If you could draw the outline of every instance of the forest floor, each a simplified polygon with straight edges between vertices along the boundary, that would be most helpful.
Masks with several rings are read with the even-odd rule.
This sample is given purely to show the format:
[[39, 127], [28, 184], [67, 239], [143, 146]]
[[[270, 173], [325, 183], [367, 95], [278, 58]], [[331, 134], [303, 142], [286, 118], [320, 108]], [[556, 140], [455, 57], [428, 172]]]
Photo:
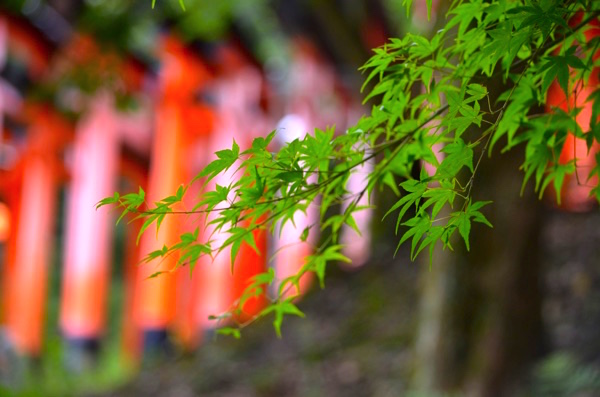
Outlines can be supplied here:
[[197, 352], [143, 371], [133, 383], [116, 392], [111, 396], [162, 396], [166, 397], [217, 396], [392, 396], [407, 388], [412, 352], [410, 348], [415, 326], [417, 264], [398, 259], [390, 261], [391, 254], [387, 261], [365, 267], [355, 272], [333, 270], [327, 280], [325, 290], [314, 289], [299, 305], [306, 314], [305, 318], [288, 317], [284, 321], [281, 340], [276, 337], [271, 322], [267, 319], [245, 329], [240, 340], [222, 336], [209, 338]]
[[[414, 341], [417, 325], [419, 279], [428, 275], [419, 269], [424, 263], [411, 263], [402, 252], [394, 259], [384, 247], [375, 247], [376, 256], [369, 265], [353, 272], [331, 269], [324, 290], [315, 289], [299, 304], [307, 318], [286, 318], [282, 330], [283, 338], [276, 337], [270, 321], [264, 320], [244, 330], [241, 340], [221, 336], [207, 340], [198, 351], [143, 369], [136, 379], [119, 390], [103, 396], [121, 397], [140, 396], [181, 397], [204, 396], [210, 397], [331, 396], [403, 396], [408, 394], [414, 359]], [[600, 396], [600, 265], [600, 214], [567, 214], [548, 209], [542, 230], [543, 283], [544, 289], [543, 317], [547, 336], [547, 354], [533, 371], [531, 390], [523, 393], [528, 396]]]

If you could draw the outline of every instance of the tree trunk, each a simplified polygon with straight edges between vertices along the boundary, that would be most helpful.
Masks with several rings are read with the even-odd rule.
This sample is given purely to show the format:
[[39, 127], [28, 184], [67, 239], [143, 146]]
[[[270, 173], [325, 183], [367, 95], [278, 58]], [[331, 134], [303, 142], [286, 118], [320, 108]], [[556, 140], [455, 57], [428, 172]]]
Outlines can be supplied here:
[[426, 391], [461, 390], [470, 396], [483, 396], [488, 397], [513, 395], [529, 365], [542, 350], [541, 281], [538, 237], [540, 228], [540, 203], [528, 186], [522, 198], [519, 193], [523, 176], [518, 170], [523, 158], [522, 151], [513, 150], [505, 155], [496, 155], [493, 160], [484, 158], [477, 172], [474, 190], [477, 199], [494, 201], [482, 211], [494, 225], [494, 229], [474, 223], [471, 233], [471, 253], [465, 253], [460, 242], [455, 243], [456, 252], [437, 251], [431, 272], [423, 263], [421, 313], [416, 342], [415, 388]]

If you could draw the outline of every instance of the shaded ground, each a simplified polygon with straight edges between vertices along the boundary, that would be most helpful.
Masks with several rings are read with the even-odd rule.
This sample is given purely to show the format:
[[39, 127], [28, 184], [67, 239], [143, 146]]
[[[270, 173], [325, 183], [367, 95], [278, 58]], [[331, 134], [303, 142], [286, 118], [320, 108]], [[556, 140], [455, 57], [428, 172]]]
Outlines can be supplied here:
[[[393, 261], [390, 253], [383, 246], [374, 251], [380, 254], [371, 265], [355, 273], [332, 270], [325, 290], [312, 292], [300, 305], [307, 315], [306, 319], [290, 318], [283, 322], [283, 339], [277, 339], [268, 320], [247, 329], [240, 341], [222, 337], [209, 340], [194, 356], [184, 357], [142, 371], [138, 378], [124, 388], [108, 395], [117, 397], [140, 396], [186, 397], [191, 396], [229, 397], [242, 396], [406, 396], [414, 360], [412, 347], [416, 325], [418, 264], [409, 262], [403, 254]], [[542, 281], [545, 288], [543, 316], [547, 334], [547, 355], [534, 371], [531, 389], [523, 396], [598, 396], [600, 392], [600, 291], [600, 214], [566, 214], [549, 210], [542, 233], [544, 266]]]
[[325, 291], [314, 290], [300, 305], [307, 315], [305, 319], [290, 318], [283, 322], [283, 339], [277, 339], [268, 320], [246, 330], [240, 342], [224, 337], [209, 340], [194, 356], [181, 359], [156, 368], [145, 370], [134, 383], [112, 395], [117, 396], [152, 395], [185, 397], [198, 395], [209, 396], [323, 396], [335, 395], [356, 396], [393, 396], [406, 389], [411, 357], [410, 345], [414, 326], [416, 293], [415, 288], [417, 265], [404, 260], [396, 260], [391, 263], [389, 259], [355, 273], [338, 273], [328, 278]]
[[546, 241], [543, 251], [545, 268], [544, 281], [546, 296], [543, 309], [543, 313], [551, 349], [571, 351], [584, 361], [600, 366], [600, 216], [597, 212], [588, 214], [569, 214], [556, 211], [550, 213], [542, 233], [542, 241]]

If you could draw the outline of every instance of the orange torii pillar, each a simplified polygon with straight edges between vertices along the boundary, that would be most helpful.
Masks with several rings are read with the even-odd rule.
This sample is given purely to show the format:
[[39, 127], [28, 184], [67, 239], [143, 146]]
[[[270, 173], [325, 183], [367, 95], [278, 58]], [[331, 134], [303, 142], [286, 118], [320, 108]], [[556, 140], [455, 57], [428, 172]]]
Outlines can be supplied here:
[[[577, 175], [567, 176], [564, 181], [561, 193], [561, 207], [570, 211], [587, 211], [598, 201], [589, 195], [598, 182], [597, 177], [588, 178], [591, 171], [596, 165], [596, 155], [599, 151], [600, 145], [595, 141], [589, 152], [585, 139], [577, 138], [570, 132], [566, 138], [559, 160], [562, 165], [574, 160]], [[577, 107], [583, 109], [576, 115], [576, 120], [583, 131], [589, 130], [591, 119], [593, 101], [588, 101], [589, 96], [600, 87], [599, 80], [600, 68], [596, 67], [590, 74], [588, 82], [578, 81], [566, 97], [558, 82], [554, 81], [548, 90], [547, 99], [547, 110], [557, 107], [567, 112]], [[584, 33], [588, 41], [600, 35], [600, 21], [597, 19], [590, 22]], [[580, 23], [583, 13], [573, 19], [570, 23], [575, 24]], [[594, 55], [594, 61], [600, 57], [600, 51]]]
[[[117, 182], [122, 128], [132, 128], [122, 121], [124, 116], [119, 115], [114, 107], [112, 93], [100, 92], [91, 100], [89, 109], [78, 124], [74, 145], [71, 178], [68, 194], [67, 218], [64, 265], [60, 315], [60, 325], [63, 335], [69, 344], [70, 350], [67, 360], [75, 360], [71, 364], [77, 366], [76, 360], [92, 359], [96, 356], [105, 327], [111, 263], [112, 241], [114, 226], [114, 218], [108, 207], [102, 207], [96, 210], [95, 205], [103, 198], [112, 195], [117, 188]], [[149, 124], [141, 122], [137, 129], [149, 128]]]
[[[29, 123], [28, 146], [21, 153], [6, 144], [5, 124], [0, 122], [0, 141], [3, 165], [0, 184], [5, 192], [4, 197], [11, 210], [11, 232], [7, 246], [2, 273], [2, 321], [18, 350], [25, 355], [38, 355], [41, 342], [41, 324], [43, 317], [43, 299], [45, 295], [48, 245], [43, 234], [51, 226], [57, 170], [55, 150], [64, 137], [62, 133], [66, 123], [50, 110], [40, 105], [23, 108], [19, 91], [0, 78], [0, 117], [9, 114], [17, 118], [23, 117]], [[9, 55], [23, 62], [29, 79], [37, 80], [43, 75], [48, 63], [49, 49], [35, 29], [8, 15], [0, 13], [0, 69], [2, 69]], [[30, 203], [34, 211], [38, 210], [42, 216], [17, 229], [18, 224], [27, 222], [27, 207]], [[40, 202], [40, 196], [23, 196], [24, 192], [51, 192], [48, 202]], [[42, 242], [28, 251], [24, 244], [30, 229], [34, 231], [29, 242]], [[32, 286], [42, 286], [29, 296], [23, 296], [18, 290], [27, 290]], [[35, 274], [30, 282], [24, 281], [24, 272], [33, 270]], [[41, 262], [22, 266], [20, 262], [41, 258]], [[53, 121], [58, 121], [56, 126], [44, 125]], [[30, 329], [23, 334], [22, 329]], [[31, 203], [27, 200], [39, 200]], [[40, 165], [48, 165], [45, 169]]]
[[[290, 220], [282, 227], [278, 225], [273, 239], [274, 263], [275, 275], [278, 281], [276, 287], [287, 278], [296, 274], [301, 270], [305, 263], [305, 258], [313, 253], [319, 237], [319, 207], [311, 203], [306, 213], [298, 212], [294, 215], [293, 224]], [[287, 114], [279, 123], [277, 127], [278, 137], [281, 145], [297, 139], [303, 139], [309, 128], [308, 122], [298, 114]], [[293, 296], [305, 294], [312, 285], [314, 278], [313, 273], [305, 273], [300, 279], [298, 291], [293, 284], [287, 284], [285, 296]], [[300, 240], [305, 228], [309, 228], [309, 235], [305, 241]], [[310, 176], [309, 183], [316, 182], [315, 176]]]
[[[94, 208], [103, 197], [111, 196], [118, 188], [117, 182], [121, 147], [125, 142], [141, 153], [149, 151], [145, 143], [149, 138], [151, 125], [149, 115], [142, 110], [127, 114], [117, 111], [113, 93], [108, 89], [98, 88], [94, 95], [87, 100], [85, 112], [79, 121], [71, 158], [72, 180], [68, 190], [65, 248], [65, 263], [63, 269], [60, 314], [60, 327], [67, 344], [66, 363], [75, 370], [94, 364], [105, 328], [111, 265], [112, 242], [115, 219], [108, 207]], [[101, 49], [90, 36], [74, 35], [68, 45], [64, 47], [62, 56], [71, 68], [87, 68], [91, 65], [105, 69], [118, 82], [114, 85], [130, 93], [138, 91], [142, 84], [144, 72], [132, 59], [118, 57], [115, 53]]]
[[[225, 325], [229, 322], [209, 320], [209, 316], [217, 316], [234, 309], [237, 302], [253, 276], [266, 270], [267, 241], [265, 230], [254, 230], [255, 243], [260, 254], [245, 243], [242, 244], [233, 267], [231, 263], [231, 252], [230, 247], [215, 255], [213, 260], [208, 257], [202, 257], [199, 261], [193, 275], [194, 285], [194, 308], [197, 325], [200, 332], [211, 331], [215, 328]], [[211, 153], [231, 146], [233, 135], [227, 132], [233, 131], [224, 127], [231, 124], [224, 122], [222, 116], [218, 121], [209, 149]], [[257, 314], [266, 303], [264, 295], [249, 299], [243, 306], [237, 320], [244, 321]], [[204, 239], [213, 241], [212, 248], [219, 248], [229, 237], [228, 233], [215, 231], [212, 226], [207, 226], [204, 232]], [[234, 163], [229, 171], [214, 178], [208, 185], [207, 189], [214, 189], [215, 184], [226, 186], [234, 182], [236, 177], [234, 173], [237, 167]], [[207, 223], [216, 218], [216, 214], [208, 214]]]
[[[14, 223], [14, 216], [10, 206], [10, 198], [5, 196], [11, 196], [0, 190], [0, 267], [2, 277], [0, 280], [2, 283], [3, 290], [8, 287], [8, 283], [4, 285], [4, 277], [7, 277], [9, 274], [6, 268], [10, 254], [9, 244], [13, 246], [11, 236]], [[0, 308], [0, 324], [3, 323], [4, 313], [4, 301]], [[3, 176], [0, 170], [0, 178]]]
[[71, 135], [70, 126], [49, 107], [38, 105], [27, 109], [27, 119], [31, 121], [28, 131], [28, 146], [20, 164], [22, 175], [22, 185], [16, 231], [14, 261], [8, 294], [8, 310], [6, 318], [7, 334], [20, 353], [26, 356], [38, 356], [41, 350], [49, 264], [54, 226], [58, 181], [62, 173], [62, 166], [58, 159], [57, 153]]
[[[280, 122], [278, 129], [280, 141], [286, 142], [296, 138], [301, 138], [307, 133], [315, 128], [324, 128], [335, 125], [340, 129], [355, 122], [360, 111], [343, 89], [332, 66], [328, 64], [313, 44], [301, 37], [294, 41], [292, 66], [290, 72], [290, 91], [287, 95], [286, 115]], [[281, 234], [281, 238], [276, 237], [275, 266], [277, 277], [280, 280], [298, 272], [304, 264], [304, 258], [312, 253], [318, 240], [319, 228], [319, 212], [316, 205], [310, 205], [306, 215], [297, 214], [296, 227], [290, 224], [285, 226]], [[351, 258], [355, 267], [363, 264], [369, 256], [370, 236], [369, 227], [372, 211], [367, 209], [356, 213], [355, 218], [364, 234], [360, 236], [347, 227], [343, 228], [341, 234], [342, 243], [346, 244], [343, 253]], [[366, 185], [366, 175], [372, 167], [372, 163], [366, 163], [351, 176], [348, 182], [348, 189], [351, 194], [361, 192]], [[310, 286], [313, 274], [306, 274], [301, 280], [300, 293], [305, 292]], [[309, 240], [301, 242], [300, 237], [305, 227], [310, 227]], [[358, 205], [365, 205], [369, 201], [365, 194]], [[292, 294], [298, 293], [292, 287], [287, 293]], [[382, 39], [378, 33], [370, 38]], [[294, 261], [287, 260], [291, 256], [295, 257]], [[293, 249], [297, 254], [291, 254]]]
[[[189, 181], [192, 176], [188, 174], [188, 164], [191, 160], [186, 151], [196, 134], [205, 134], [210, 131], [212, 123], [212, 114], [210, 109], [196, 102], [196, 92], [209, 81], [210, 76], [204, 65], [177, 40], [166, 36], [162, 40], [160, 58], [162, 62], [159, 78], [160, 90], [160, 99], [156, 105], [155, 134], [151, 156], [147, 202], [152, 203], [174, 194], [180, 185]], [[177, 273], [172, 272], [178, 258], [171, 256], [141, 265], [138, 272], [135, 302], [135, 319], [138, 326], [143, 332], [144, 352], [149, 353], [168, 347], [168, 329], [174, 326], [177, 311], [176, 286]], [[152, 251], [175, 244], [178, 240], [183, 217], [175, 215], [165, 217], [158, 233], [155, 228], [148, 228], [141, 241], [142, 256]], [[157, 271], [166, 272], [155, 278], [148, 278]], [[189, 131], [190, 124], [197, 130]]]
[[10, 236], [11, 232], [11, 227], [12, 223], [11, 218], [11, 213], [10, 209], [8, 205], [1, 201], [0, 202], [0, 244], [3, 244], [7, 242]]
[[[217, 112], [214, 131], [211, 135], [207, 156], [212, 160], [216, 151], [230, 148], [234, 139], [242, 150], [249, 146], [253, 137], [264, 134], [269, 130], [269, 124], [263, 112], [259, 111], [264, 82], [260, 71], [252, 65], [239, 48], [231, 44], [224, 44], [215, 51], [218, 65], [219, 77], [213, 85]], [[243, 242], [233, 267], [231, 263], [231, 252], [228, 247], [212, 259], [206, 257], [201, 259], [193, 275], [194, 282], [195, 314], [198, 330], [210, 333], [214, 329], [229, 322], [209, 320], [209, 316], [222, 314], [227, 311], [241, 309], [235, 320], [242, 322], [254, 317], [266, 304], [266, 298], [264, 294], [257, 296], [246, 301], [243, 307], [238, 307], [239, 298], [251, 281], [252, 277], [266, 270], [267, 248], [266, 230], [254, 230], [254, 237], [259, 253]], [[226, 186], [235, 181], [237, 177], [234, 173], [236, 168], [235, 164], [227, 173], [219, 175], [209, 184], [208, 189], [214, 189], [215, 184]], [[204, 238], [214, 240], [213, 247], [217, 248], [230, 236], [226, 233], [216, 232], [210, 226], [205, 229]], [[209, 214], [208, 221], [215, 218], [215, 214]]]
[[0, 198], [3, 208], [2, 213], [3, 223], [0, 241], [0, 247], [2, 247], [0, 259], [1, 278], [0, 311], [0, 324], [4, 325], [6, 322], [6, 317], [9, 310], [10, 287], [12, 283], [12, 275], [14, 272], [14, 257], [16, 249], [16, 235], [17, 215], [19, 211], [19, 207], [21, 184], [20, 176], [16, 170], [12, 169], [6, 170], [0, 169]]
[[[266, 88], [265, 81], [260, 70], [251, 63], [240, 48], [230, 43], [221, 47], [219, 53], [220, 63], [222, 67], [223, 77], [229, 82], [221, 87], [218, 106], [223, 116], [233, 118], [232, 122], [236, 136], [236, 140], [242, 147], [250, 147], [253, 139], [273, 130], [272, 122], [261, 109], [261, 104]], [[252, 282], [253, 277], [267, 270], [268, 240], [266, 228], [252, 231], [257, 251], [243, 242], [233, 267], [233, 283], [232, 287], [234, 307], [240, 311], [236, 315], [235, 320], [239, 322], [248, 321], [259, 313], [267, 303], [265, 286], [263, 286], [263, 293], [249, 299], [240, 308], [239, 301], [246, 288]], [[264, 221], [264, 216], [260, 221]]]
[[[208, 164], [208, 146], [210, 137], [213, 133], [213, 126], [215, 117], [214, 110], [198, 99], [199, 94], [206, 94], [207, 86], [203, 85], [195, 94], [196, 100], [181, 103], [184, 108], [181, 128], [188, 140], [183, 152], [183, 156], [190, 160], [185, 163], [183, 171], [187, 182], [198, 173], [200, 168]], [[197, 348], [200, 341], [198, 337], [198, 329], [195, 319], [195, 309], [198, 293], [198, 269], [191, 272], [186, 262], [185, 267], [178, 272], [176, 281], [177, 285], [175, 316], [173, 323], [173, 332], [180, 347], [188, 351]], [[202, 230], [207, 214], [199, 213], [190, 216], [185, 224], [181, 223], [180, 233], [187, 232], [193, 232], [197, 226]], [[201, 191], [200, 183], [190, 185], [185, 197], [185, 205], [189, 208], [193, 207]], [[195, 63], [201, 61], [194, 55], [188, 53], [189, 61], [194, 60], [190, 66], [205, 68], [200, 64]], [[203, 236], [200, 232], [199, 240], [202, 240]], [[196, 264], [196, 269], [203, 259]], [[191, 91], [194, 87], [188, 87]], [[180, 217], [180, 221], [184, 219]]]
[[4, 131], [3, 138], [0, 148], [0, 182], [0, 205], [1, 209], [0, 222], [0, 318], [0, 326], [6, 323], [6, 314], [9, 310], [10, 287], [12, 283], [12, 276], [14, 269], [14, 256], [16, 245], [16, 233], [17, 217], [19, 206], [21, 186], [21, 174], [18, 169], [14, 169], [14, 164], [7, 163], [4, 150], [9, 147], [7, 136], [7, 131]]
[[[323, 58], [316, 47], [310, 42], [301, 38], [294, 40], [289, 83], [289, 91], [286, 95], [286, 114], [278, 124], [278, 136], [281, 144], [297, 138], [301, 139], [316, 127], [321, 128], [335, 125], [339, 127], [346, 124], [347, 109], [336, 86], [335, 71]], [[305, 258], [313, 253], [319, 238], [319, 209], [317, 204], [310, 204], [306, 214], [297, 213], [294, 219], [295, 227], [290, 221], [284, 226], [279, 237], [275, 236], [274, 248], [275, 252], [274, 264], [276, 276], [279, 281], [297, 273], [305, 264]], [[315, 274], [307, 273], [300, 279], [300, 292], [291, 285], [287, 291], [288, 296], [304, 293], [311, 287]], [[307, 240], [303, 242], [300, 238], [305, 227], [310, 227], [310, 232]]]
[[[273, 131], [273, 123], [261, 108], [265, 94], [268, 89], [264, 78], [259, 68], [254, 66], [251, 61], [240, 47], [232, 43], [223, 45], [219, 49], [217, 57], [221, 66], [221, 73], [226, 83], [221, 86], [217, 96], [219, 111], [223, 118], [230, 118], [231, 127], [236, 134], [235, 138], [242, 148], [251, 146], [252, 140], [257, 137], [262, 137], [269, 131]], [[252, 231], [257, 251], [244, 242], [241, 246], [233, 268], [232, 278], [233, 305], [238, 311], [235, 320], [239, 322], [248, 321], [259, 313], [267, 304], [266, 291], [263, 285], [263, 293], [249, 299], [240, 308], [239, 301], [246, 288], [252, 281], [253, 277], [267, 270], [268, 240], [266, 228]], [[267, 215], [263, 215], [263, 221]]]

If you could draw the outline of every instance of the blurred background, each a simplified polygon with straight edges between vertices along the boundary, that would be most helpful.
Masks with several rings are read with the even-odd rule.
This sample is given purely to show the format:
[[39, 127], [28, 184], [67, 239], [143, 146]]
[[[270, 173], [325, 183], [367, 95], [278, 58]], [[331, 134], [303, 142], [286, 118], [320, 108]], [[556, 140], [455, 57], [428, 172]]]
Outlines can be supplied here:
[[[549, 199], [540, 200], [528, 189], [520, 196], [522, 155], [517, 149], [482, 164], [476, 180], [476, 198], [495, 201], [485, 212], [495, 229], [473, 228], [470, 254], [456, 244], [456, 252], [438, 251], [430, 268], [428, 257], [413, 263], [402, 249], [395, 257], [394, 222], [380, 222], [384, 211], [377, 209], [360, 219], [363, 237], [343, 231], [354, 265], [330, 269], [324, 291], [306, 279], [301, 306], [308, 318], [285, 320], [282, 339], [276, 338], [270, 321], [261, 321], [245, 329], [241, 340], [215, 335], [219, 323], [206, 318], [229, 308], [252, 275], [272, 266], [281, 278], [310, 253], [313, 242], [299, 243], [299, 233], [310, 220], [310, 213], [279, 238], [256, 236], [265, 256], [242, 249], [233, 275], [225, 255], [211, 263], [200, 262], [192, 274], [185, 268], [147, 279], [175, 264], [169, 260], [139, 265], [146, 253], [177, 242], [177, 236], [207, 219], [191, 216], [167, 217], [159, 233], [149, 230], [137, 244], [136, 238], [141, 222], [116, 222], [118, 214], [106, 207], [95, 211], [96, 202], [116, 192], [128, 193], [142, 187], [151, 203], [173, 194], [234, 139], [244, 148], [255, 138], [279, 130], [272, 149], [317, 127], [335, 126], [338, 134], [354, 124], [370, 107], [361, 103], [359, 67], [368, 59], [371, 49], [407, 32], [435, 33], [448, 4], [434, 1], [433, 19], [426, 20], [425, 2], [416, 2], [409, 18], [401, 0], [221, 0], [185, 0], [185, 12], [176, 0], [143, 1], [119, 0], [4, 0], [0, 6], [0, 395], [45, 396], [93, 395], [100, 396], [600, 396], [600, 234], [598, 209], [567, 183], [561, 209]], [[372, 198], [379, 208], [388, 208], [395, 200], [393, 192], [382, 189]], [[259, 297], [244, 307], [250, 317], [265, 302]], [[267, 255], [283, 248], [290, 250], [268, 262]], [[193, 197], [180, 210], [192, 208], [195, 191], [186, 195]], [[216, 183], [229, 183], [231, 174]]]

